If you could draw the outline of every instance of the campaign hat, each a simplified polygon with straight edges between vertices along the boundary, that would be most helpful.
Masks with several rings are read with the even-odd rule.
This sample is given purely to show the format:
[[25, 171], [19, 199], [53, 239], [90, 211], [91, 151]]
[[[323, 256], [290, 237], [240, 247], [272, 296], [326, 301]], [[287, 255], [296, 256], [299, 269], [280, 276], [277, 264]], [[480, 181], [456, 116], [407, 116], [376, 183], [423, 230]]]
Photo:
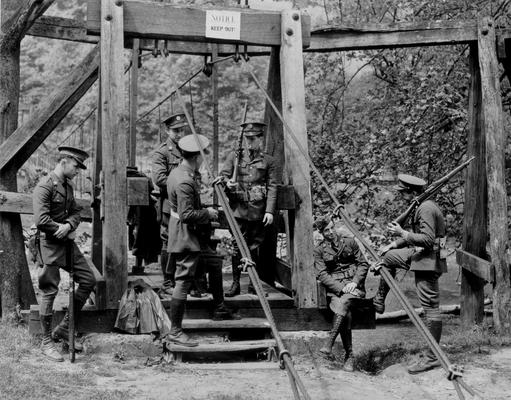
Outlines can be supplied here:
[[243, 130], [245, 137], [258, 136], [263, 135], [266, 125], [265, 123], [255, 121], [253, 122], [247, 122], [243, 123], [240, 125], [243, 129]]
[[183, 113], [177, 113], [170, 116], [163, 121], [163, 124], [169, 128], [178, 128], [189, 125], [186, 118], [186, 115]]
[[86, 169], [86, 167], [84, 163], [85, 161], [89, 156], [89, 155], [86, 151], [76, 148], [69, 146], [61, 146], [57, 148], [61, 156], [69, 157], [73, 159], [77, 162], [78, 167], [82, 169]]

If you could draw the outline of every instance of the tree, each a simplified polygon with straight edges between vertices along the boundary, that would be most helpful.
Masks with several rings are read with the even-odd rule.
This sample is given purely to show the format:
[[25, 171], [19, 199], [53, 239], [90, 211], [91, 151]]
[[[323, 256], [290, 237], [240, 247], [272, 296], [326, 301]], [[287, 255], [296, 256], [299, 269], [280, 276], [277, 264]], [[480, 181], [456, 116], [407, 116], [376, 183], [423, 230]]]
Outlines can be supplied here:
[[[44, 13], [54, 0], [4, 0], [1, 4], [0, 15], [2, 24], [0, 35], [0, 142], [4, 142], [17, 127], [20, 85], [20, 43], [28, 30], [36, 19]], [[0, 292], [2, 319], [9, 321], [16, 320], [18, 306], [28, 307], [35, 300], [25, 253], [20, 214], [0, 213], [0, 262], [1, 266], [0, 275]], [[0, 189], [10, 191], [17, 191], [16, 169], [7, 167], [0, 171]]]

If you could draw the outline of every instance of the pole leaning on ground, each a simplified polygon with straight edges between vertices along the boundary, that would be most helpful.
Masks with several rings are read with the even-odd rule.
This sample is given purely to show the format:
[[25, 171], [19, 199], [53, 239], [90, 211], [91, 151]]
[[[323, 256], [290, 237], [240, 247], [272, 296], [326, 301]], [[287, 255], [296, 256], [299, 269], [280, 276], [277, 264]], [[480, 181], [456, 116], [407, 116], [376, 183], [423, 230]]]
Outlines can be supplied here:
[[65, 247], [66, 264], [68, 268], [69, 274], [69, 303], [68, 307], [69, 319], [68, 339], [69, 345], [69, 352], [70, 362], [73, 363], [75, 362], [75, 307], [74, 296], [75, 292], [74, 269], [74, 240], [67, 237]]

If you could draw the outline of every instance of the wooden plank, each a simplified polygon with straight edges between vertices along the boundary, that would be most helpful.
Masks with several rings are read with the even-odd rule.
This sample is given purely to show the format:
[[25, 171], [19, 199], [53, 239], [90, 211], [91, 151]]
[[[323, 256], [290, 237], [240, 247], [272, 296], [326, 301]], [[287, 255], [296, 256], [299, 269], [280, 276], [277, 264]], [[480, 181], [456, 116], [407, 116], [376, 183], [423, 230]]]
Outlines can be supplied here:
[[128, 165], [134, 167], [136, 166], [136, 135], [137, 131], [136, 126], [136, 122], [138, 111], [138, 91], [139, 51], [139, 39], [134, 39], [133, 42], [130, 75], [130, 98], [129, 105], [130, 109], [129, 118], [129, 150]]
[[123, 3], [115, 0], [103, 0], [101, 4], [101, 93], [103, 172], [105, 189], [102, 194], [104, 213], [103, 236], [103, 274], [106, 280], [107, 296], [107, 306], [116, 308], [121, 297], [127, 287], [127, 229], [126, 225], [127, 207], [127, 190], [126, 173], [127, 161], [126, 112], [124, 98], [123, 43]]
[[276, 281], [290, 291], [292, 290], [292, 269], [290, 265], [285, 261], [279, 258], [277, 258], [275, 267], [276, 269], [275, 273]]
[[267, 339], [263, 340], [239, 341], [212, 343], [200, 343], [199, 346], [193, 347], [180, 346], [166, 343], [167, 350], [171, 352], [184, 353], [193, 353], [234, 352], [264, 350], [272, 347], [276, 347], [276, 341], [273, 339]]
[[[207, 7], [197, 8], [182, 6], [176, 6], [164, 3], [136, 1], [123, 2], [125, 6], [124, 21], [124, 32], [130, 36], [143, 38], [212, 42], [222, 42], [271, 46], [280, 45], [281, 35], [281, 17], [279, 12], [254, 10], [246, 8]], [[228, 40], [214, 39], [205, 37], [206, 10], [221, 10], [241, 13], [240, 40]], [[88, 0], [87, 7], [87, 28], [89, 34], [98, 34], [100, 30], [100, 0]], [[304, 46], [308, 46], [310, 42], [310, 17], [305, 14], [299, 19], [303, 21], [301, 31], [303, 35], [302, 42]]]
[[34, 23], [27, 33], [29, 35], [37, 37], [51, 38], [69, 41], [85, 43], [97, 44], [99, 40], [98, 36], [88, 35], [85, 21], [76, 19], [66, 18], [51, 16], [42, 16], [34, 22]]
[[[300, 205], [295, 211], [295, 221], [292, 234], [288, 240], [292, 240], [293, 250], [293, 269], [292, 274], [293, 290], [296, 295], [296, 304], [301, 308], [317, 308], [316, 278], [312, 267], [313, 263], [312, 213], [312, 203], [310, 183], [310, 170], [307, 160], [293, 140], [288, 136], [285, 143], [286, 169], [290, 184], [294, 186]], [[283, 117], [304, 150], [308, 151], [306, 120], [305, 95], [303, 61], [301, 38], [301, 25], [299, 12], [285, 9], [282, 13], [282, 42], [280, 55], [281, 65], [281, 77]]]
[[483, 122], [486, 141], [486, 168], [488, 183], [488, 207], [490, 243], [490, 257], [495, 268], [495, 282], [493, 291], [494, 317], [495, 328], [501, 334], [511, 334], [511, 291], [510, 268], [507, 259], [508, 235], [508, 213], [504, 163], [504, 154], [506, 146], [506, 135], [504, 130], [498, 65], [496, 51], [494, 23], [489, 17], [479, 21], [478, 38], [479, 64], [481, 75]]
[[19, 168], [35, 151], [73, 107], [78, 102], [97, 79], [100, 53], [97, 45], [51, 95], [47, 97], [25, 123], [19, 127], [12, 134], [0, 147], [0, 170], [13, 166]]
[[106, 291], [106, 281], [102, 274], [98, 270], [92, 261], [90, 257], [86, 256], [84, 257], [93, 273], [96, 280], [96, 285], [94, 293], [93, 291], [94, 297], [94, 302], [98, 310], [102, 310], [106, 309], [107, 304]]
[[[4, 191], [0, 191], [0, 212], [27, 214], [33, 214], [33, 203], [31, 194]], [[82, 207], [80, 215], [82, 221], [91, 221], [92, 219], [91, 205], [90, 201], [81, 199], [76, 199], [78, 205]]]
[[[311, 42], [309, 47], [303, 51], [310, 52], [321, 52], [355, 50], [393, 48], [404, 47], [463, 44], [477, 41], [477, 20], [463, 21], [410, 22], [390, 24], [367, 24], [347, 25], [314, 29], [311, 33]], [[511, 37], [511, 29], [503, 29], [498, 31], [503, 38]]]
[[[477, 277], [487, 282], [492, 283], [494, 282], [494, 268], [490, 262], [474, 255], [466, 251], [460, 249], [456, 249], [456, 260], [457, 264]], [[483, 306], [484, 304], [484, 297], [483, 299]]]
[[[487, 223], [487, 192], [485, 162], [485, 135], [482, 125], [481, 80], [478, 62], [477, 44], [470, 43], [470, 65], [471, 83], [469, 95], [468, 121], [469, 127], [467, 141], [467, 157], [475, 156], [474, 161], [467, 167], [465, 187], [465, 198], [463, 228], [463, 249], [467, 252], [480, 257], [486, 257]], [[461, 272], [461, 293], [460, 300], [462, 325], [467, 328], [472, 327], [474, 323], [482, 323], [484, 316], [484, 280], [464, 268]]]
[[217, 321], [210, 319], [187, 319], [183, 321], [183, 328], [189, 330], [206, 330], [204, 329], [213, 330], [236, 329], [270, 329], [270, 323], [264, 318], [244, 318], [239, 320], [225, 320]]
[[127, 177], [128, 184], [127, 189], [127, 204], [131, 206], [131, 205], [136, 206], [136, 205], [145, 206], [149, 205], [149, 179], [145, 177]]

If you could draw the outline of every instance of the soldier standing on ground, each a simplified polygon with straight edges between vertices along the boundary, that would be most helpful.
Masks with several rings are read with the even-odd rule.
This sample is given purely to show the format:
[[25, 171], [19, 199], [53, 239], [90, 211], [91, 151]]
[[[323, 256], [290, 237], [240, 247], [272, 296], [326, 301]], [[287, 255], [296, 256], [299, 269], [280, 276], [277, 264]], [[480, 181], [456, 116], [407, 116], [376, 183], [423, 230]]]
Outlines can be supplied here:
[[[54, 340], [68, 342], [69, 316], [69, 310], [65, 315], [63, 319], [55, 329], [51, 332], [54, 300], [58, 292], [58, 287], [60, 280], [59, 267], [69, 271], [70, 266], [66, 264], [66, 249], [67, 241], [74, 239], [75, 232], [80, 222], [80, 214], [81, 208], [76, 204], [73, 187], [71, 181], [78, 173], [78, 169], [86, 169], [84, 162], [89, 156], [85, 151], [70, 147], [59, 147], [58, 162], [53, 172], [41, 179], [34, 191], [33, 199], [34, 221], [38, 230], [36, 238], [41, 268], [39, 275], [39, 288], [42, 293], [40, 305], [40, 318], [43, 335], [41, 348], [44, 355], [54, 361], [64, 361], [54, 344]], [[74, 253], [74, 277], [79, 286], [75, 293], [75, 321], [96, 283], [94, 275], [79, 249], [73, 241]], [[82, 351], [83, 347], [81, 343], [75, 341], [75, 351]]]
[[[236, 219], [249, 248], [259, 276], [264, 276], [263, 267], [260, 262], [259, 251], [265, 236], [266, 227], [273, 223], [276, 209], [278, 176], [275, 160], [272, 156], [263, 152], [264, 133], [266, 124], [258, 122], [245, 122], [242, 126], [248, 152], [244, 152], [239, 162], [238, 178], [237, 182], [232, 181], [236, 156], [234, 152], [230, 153], [226, 160], [220, 173], [221, 179], [226, 181], [227, 193]], [[225, 297], [232, 297], [240, 294], [240, 281], [241, 271], [238, 267], [242, 258], [238, 248], [232, 259], [233, 282], [231, 288], [225, 293]], [[248, 293], [255, 294], [255, 288], [250, 283]]]
[[[394, 277], [398, 268], [414, 271], [415, 275], [415, 281], [418, 297], [426, 315], [426, 323], [434, 339], [439, 342], [441, 337], [442, 329], [442, 321], [439, 308], [439, 288], [438, 279], [447, 269], [445, 258], [441, 257], [440, 249], [445, 247], [445, 222], [443, 214], [437, 204], [431, 200], [426, 200], [418, 206], [411, 222], [412, 232], [404, 230], [400, 225], [394, 222], [389, 224], [389, 231], [401, 237], [382, 249], [383, 258], [382, 263]], [[409, 203], [419, 194], [423, 192], [426, 185], [424, 180], [410, 175], [398, 174], [399, 185], [395, 189], [399, 191], [403, 199]], [[419, 362], [409, 367], [408, 372], [414, 375], [440, 366], [440, 362], [430, 349], [424, 363]], [[384, 280], [380, 277], [380, 284], [376, 295], [373, 301], [376, 312], [383, 313], [385, 309], [385, 299], [390, 289]]]
[[327, 295], [330, 299], [329, 307], [334, 313], [333, 325], [326, 343], [319, 351], [328, 358], [333, 358], [332, 348], [338, 335], [340, 334], [345, 352], [344, 365], [343, 369], [352, 373], [353, 369], [352, 332], [351, 327], [353, 302], [357, 299], [365, 298], [365, 281], [369, 267], [368, 263], [354, 238], [346, 236], [335, 230], [333, 222], [323, 219], [317, 219], [315, 226], [324, 238], [315, 244], [314, 255], [314, 265], [317, 275], [317, 279], [327, 288]]
[[165, 142], [161, 143], [152, 155], [152, 175], [153, 183], [160, 189], [160, 231], [162, 242], [162, 246], [160, 258], [160, 262], [164, 280], [162, 288], [160, 290], [160, 296], [164, 297], [172, 295], [172, 289], [175, 285], [175, 264], [173, 260], [169, 259], [169, 255], [167, 251], [168, 243], [168, 226], [170, 215], [170, 210], [168, 202], [167, 185], [167, 179], [171, 171], [178, 166], [182, 158], [177, 145], [179, 140], [188, 133], [188, 125], [185, 114], [180, 113], [172, 115], [163, 121], [167, 137]]

